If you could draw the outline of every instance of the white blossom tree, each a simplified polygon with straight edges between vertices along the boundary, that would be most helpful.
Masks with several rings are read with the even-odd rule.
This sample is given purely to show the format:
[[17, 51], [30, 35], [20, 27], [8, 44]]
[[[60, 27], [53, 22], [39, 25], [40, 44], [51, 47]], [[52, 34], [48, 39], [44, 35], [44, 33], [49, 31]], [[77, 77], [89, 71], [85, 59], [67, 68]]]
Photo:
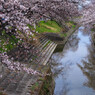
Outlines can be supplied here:
[[[30, 29], [27, 25], [27, 24], [32, 25], [38, 21], [42, 19], [46, 20], [47, 19], [55, 20], [62, 24], [63, 22], [63, 26], [67, 28], [64, 23], [64, 21], [66, 21], [74, 16], [78, 16], [79, 15], [78, 8], [78, 4], [79, 4], [81, 0], [0, 0], [0, 31], [6, 30], [4, 31], [9, 32], [10, 32], [15, 35], [15, 36], [21, 40], [23, 40], [23, 36], [23, 34], [29, 41], [29, 39], [32, 40], [29, 37], [29, 35], [33, 36], [36, 31]], [[29, 72], [32, 74], [38, 73], [29, 68], [27, 68], [23, 65], [22, 65], [18, 62], [14, 62], [10, 59], [9, 58], [6, 52], [2, 52], [4, 53], [0, 53], [0, 57], [2, 62], [11, 70], [23, 70]], [[18, 30], [22, 32], [22, 35], [19, 35]], [[22, 45], [27, 47], [27, 42], [26, 44], [24, 40], [24, 45]], [[12, 31], [8, 28], [12, 27], [13, 31]]]

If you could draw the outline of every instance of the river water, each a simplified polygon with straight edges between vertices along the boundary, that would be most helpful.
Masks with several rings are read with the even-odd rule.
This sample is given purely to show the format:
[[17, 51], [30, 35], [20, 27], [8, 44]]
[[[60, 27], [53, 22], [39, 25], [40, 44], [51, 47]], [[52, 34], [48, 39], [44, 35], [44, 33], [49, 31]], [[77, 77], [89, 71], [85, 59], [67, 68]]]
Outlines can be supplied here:
[[54, 75], [55, 85], [54, 95], [95, 95], [95, 58], [94, 51], [95, 51], [92, 46], [90, 34], [90, 30], [88, 31], [86, 31], [85, 27], [80, 27], [69, 39], [69, 40], [65, 46], [62, 52], [58, 52], [53, 54], [51, 58], [52, 60], [52, 71]]

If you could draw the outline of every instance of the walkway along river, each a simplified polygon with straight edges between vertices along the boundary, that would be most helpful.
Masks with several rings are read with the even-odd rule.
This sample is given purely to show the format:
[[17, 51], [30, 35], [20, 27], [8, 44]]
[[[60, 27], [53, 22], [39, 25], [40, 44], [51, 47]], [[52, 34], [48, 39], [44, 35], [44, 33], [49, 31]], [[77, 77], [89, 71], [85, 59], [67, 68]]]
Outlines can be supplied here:
[[65, 46], [62, 52], [58, 52], [53, 54], [51, 58], [52, 60], [52, 71], [54, 74], [55, 86], [54, 95], [95, 95], [95, 59], [94, 48], [93, 50], [90, 36], [90, 30], [88, 33], [85, 29], [85, 27], [80, 27], [69, 39], [69, 40]]

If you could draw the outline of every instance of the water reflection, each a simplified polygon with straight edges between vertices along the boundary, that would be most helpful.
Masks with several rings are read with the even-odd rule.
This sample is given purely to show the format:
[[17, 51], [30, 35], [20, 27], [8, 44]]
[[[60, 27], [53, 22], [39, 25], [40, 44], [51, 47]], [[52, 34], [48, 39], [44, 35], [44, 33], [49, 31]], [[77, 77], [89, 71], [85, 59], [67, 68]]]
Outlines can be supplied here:
[[[95, 61], [91, 62], [93, 57], [93, 61], [94, 60], [93, 56], [92, 57], [93, 52], [91, 52], [90, 48], [92, 48], [91, 45], [90, 36], [88, 32], [86, 32], [84, 27], [80, 27], [76, 33], [70, 38], [68, 42], [64, 48], [63, 52], [59, 53], [54, 53], [52, 57], [53, 63], [58, 65], [52, 66], [52, 70], [54, 74], [55, 81], [56, 85], [55, 83], [55, 88], [54, 95], [95, 95], [95, 91], [93, 90], [95, 87], [94, 85], [95, 81], [95, 77], [94, 73], [95, 68], [93, 64], [95, 63], [93, 62]], [[90, 68], [93, 67], [94, 69]]]
[[84, 74], [87, 78], [88, 80], [85, 84], [85, 85], [94, 89], [95, 91], [95, 53], [94, 55], [95, 50], [92, 50], [92, 48], [89, 48], [90, 53], [88, 61], [83, 61], [83, 66], [79, 65], [80, 68]]

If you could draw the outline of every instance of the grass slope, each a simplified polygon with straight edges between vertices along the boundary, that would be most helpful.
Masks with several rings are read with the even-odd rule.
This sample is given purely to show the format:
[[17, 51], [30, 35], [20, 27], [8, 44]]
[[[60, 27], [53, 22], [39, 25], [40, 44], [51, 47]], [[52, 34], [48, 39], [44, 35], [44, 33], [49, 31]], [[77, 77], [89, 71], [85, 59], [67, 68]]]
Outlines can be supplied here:
[[53, 33], [58, 33], [63, 29], [54, 21], [47, 20], [49, 21], [44, 22], [46, 21], [40, 21], [36, 27], [36, 31], [38, 31], [38, 33], [44, 33], [48, 32]]

